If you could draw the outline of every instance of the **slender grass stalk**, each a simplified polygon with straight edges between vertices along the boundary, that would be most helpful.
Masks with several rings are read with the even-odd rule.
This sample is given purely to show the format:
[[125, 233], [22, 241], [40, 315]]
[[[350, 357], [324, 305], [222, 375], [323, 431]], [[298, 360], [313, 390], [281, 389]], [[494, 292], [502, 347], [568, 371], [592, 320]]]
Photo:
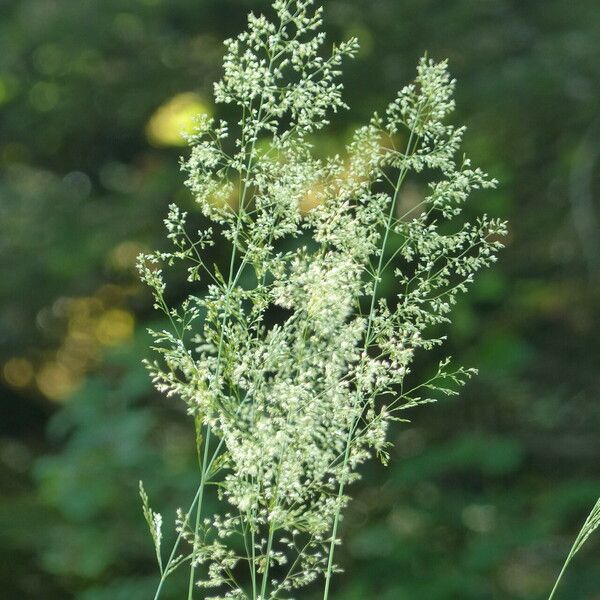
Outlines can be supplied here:
[[195, 581], [194, 577], [195, 573], [195, 557], [198, 551], [200, 519], [201, 519], [203, 497], [207, 474], [207, 461], [209, 450], [211, 432], [210, 425], [207, 429], [202, 461], [201, 473], [200, 490], [199, 498], [197, 503], [196, 512], [196, 518], [194, 532], [194, 537], [188, 589], [188, 600], [192, 600]]
[[269, 529], [268, 540], [267, 544], [266, 555], [266, 562], [262, 578], [260, 597], [260, 600], [266, 600], [266, 592], [267, 588], [269, 571], [270, 563], [270, 557], [272, 549], [273, 540], [274, 534], [274, 526], [272, 523]]
[[[333, 562], [335, 547], [337, 540], [337, 534], [341, 512], [338, 508], [335, 512], [328, 555], [327, 566], [325, 574], [325, 581], [323, 599], [325, 600], [329, 597], [330, 585], [333, 572]], [[343, 465], [343, 469], [347, 467], [350, 451], [353, 432], [352, 427], [348, 432], [348, 438], [346, 442]], [[337, 499], [339, 505], [341, 504], [345, 487], [343, 479], [339, 484]]]
[[[373, 278], [374, 282], [366, 330], [363, 352], [367, 352], [370, 345], [370, 338], [378, 289], [384, 269], [383, 263], [389, 237], [400, 191], [408, 171], [406, 164], [400, 171], [396, 184], [385, 227], [383, 241], [380, 248], [377, 268]], [[333, 567], [333, 561], [341, 512], [341, 506], [345, 488], [345, 479], [340, 479], [337, 498], [338, 506], [334, 515], [331, 540], [329, 545], [327, 566], [325, 577], [323, 600], [328, 600]], [[354, 420], [348, 431], [345, 447], [343, 465], [343, 471], [347, 468], [353, 436], [360, 414]], [[414, 127], [410, 132], [406, 148], [407, 155], [413, 151]]]
[[[182, 538], [182, 532], [180, 531], [177, 537], [164, 570], [161, 575], [154, 597], [154, 600], [158, 600], [162, 591], [163, 586], [170, 573], [175, 560], [176, 553]], [[201, 491], [201, 487], [200, 485], [187, 513], [184, 525], [185, 526], [199, 498]]]
[[[176, 554], [183, 537], [185, 529], [194, 510], [201, 501], [205, 484], [201, 482], [198, 488], [191, 504], [182, 523], [180, 530], [171, 550], [167, 563], [162, 573], [155, 593], [154, 600], [158, 600], [165, 582], [168, 577], [173, 571], [175, 567], [176, 558]], [[223, 445], [223, 440], [221, 440], [218, 445], [206, 467], [206, 473], [210, 471]]]
[[563, 564], [563, 565], [559, 574], [556, 580], [552, 590], [548, 598], [548, 600], [553, 600], [558, 589], [559, 585], [566, 570], [570, 562], [570, 561], [569, 557]]
[[600, 525], [600, 497], [586, 519], [573, 544], [564, 562], [550, 594], [548, 600], [554, 599], [564, 574], [572, 560], [580, 549], [590, 536]]
[[251, 552], [251, 573], [253, 600], [256, 600], [257, 596], [256, 594], [257, 590], [256, 573], [256, 545], [255, 534], [253, 530], [251, 530], [251, 545], [252, 543]]

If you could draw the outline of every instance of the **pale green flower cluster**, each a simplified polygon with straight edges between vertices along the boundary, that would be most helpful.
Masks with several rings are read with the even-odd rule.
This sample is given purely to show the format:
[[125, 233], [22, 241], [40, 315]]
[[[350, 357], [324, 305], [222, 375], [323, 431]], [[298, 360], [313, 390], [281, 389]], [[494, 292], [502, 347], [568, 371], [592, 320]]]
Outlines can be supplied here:
[[[157, 546], [161, 576], [157, 599], [169, 572], [187, 561], [190, 565], [190, 599], [196, 585], [210, 589], [210, 599], [292, 599], [294, 591], [324, 576], [324, 599], [328, 596], [341, 513], [348, 500], [345, 488], [358, 477], [357, 468], [374, 454], [387, 461], [387, 430], [402, 410], [432, 400], [431, 389], [449, 394], [473, 373], [443, 361], [431, 381], [407, 385], [414, 352], [440, 344], [431, 327], [446, 321], [458, 294], [465, 291], [478, 271], [494, 262], [506, 224], [483, 216], [471, 222], [458, 218], [470, 193], [496, 184], [465, 158], [455, 159], [464, 130], [445, 123], [454, 106], [452, 81], [444, 64], [422, 58], [414, 83], [404, 88], [385, 113], [356, 131], [343, 156], [316, 159], [308, 136], [328, 124], [331, 113], [344, 107], [339, 80], [341, 61], [356, 54], [357, 40], [349, 40], [324, 56], [321, 8], [313, 9], [313, 0], [275, 0], [275, 20], [250, 15], [246, 32], [226, 43], [223, 79], [215, 85], [216, 102], [234, 105], [240, 117], [234, 125], [202, 118], [190, 139], [191, 155], [183, 163], [188, 185], [204, 215], [214, 223], [214, 231], [189, 232], [188, 215], [173, 205], [165, 222], [174, 250], [139, 257], [140, 276], [152, 288], [156, 306], [168, 316], [171, 328], [152, 333], [160, 359], [148, 366], [158, 391], [181, 397], [195, 419], [200, 458], [199, 488], [190, 509], [177, 515], [178, 540], [164, 568], [159, 548], [162, 521], [144, 499], [145, 513]], [[191, 295], [178, 307], [167, 306], [162, 268], [185, 263], [190, 284], [206, 278], [209, 290], [202, 296]], [[225, 274], [205, 264], [203, 250], [221, 235], [231, 247], [229, 268]], [[414, 173], [432, 182], [419, 201], [403, 207], [403, 183]], [[214, 484], [224, 508], [219, 515], [206, 515], [203, 501], [207, 487]], [[400, 293], [390, 302], [380, 292], [382, 277], [395, 276]], [[189, 541], [190, 553], [177, 554], [182, 541]]]

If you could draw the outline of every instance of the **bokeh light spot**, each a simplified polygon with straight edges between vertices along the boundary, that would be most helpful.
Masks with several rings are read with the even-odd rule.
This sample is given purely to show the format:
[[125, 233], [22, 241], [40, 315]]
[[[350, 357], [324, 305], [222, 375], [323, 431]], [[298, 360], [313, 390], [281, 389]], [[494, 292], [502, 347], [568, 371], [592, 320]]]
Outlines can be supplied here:
[[109, 258], [109, 262], [111, 266], [118, 270], [127, 270], [135, 266], [138, 255], [144, 251], [144, 246], [137, 242], [131, 241], [125, 241], [116, 246], [112, 251]]
[[128, 339], [133, 335], [134, 327], [134, 319], [132, 314], [121, 309], [110, 309], [103, 314], [98, 320], [95, 327], [95, 333], [98, 340], [102, 345], [111, 346], [117, 345]]
[[42, 367], [36, 376], [36, 382], [41, 392], [47, 397], [53, 400], [60, 401], [66, 400], [79, 387], [80, 381], [80, 377], [75, 374], [59, 362], [47, 362]]
[[3, 375], [5, 380], [13, 387], [22, 388], [28, 386], [31, 382], [33, 378], [33, 366], [26, 358], [15, 357], [8, 360], [3, 367]]
[[154, 146], [185, 146], [186, 142], [183, 138], [183, 133], [192, 133], [196, 117], [201, 114], [212, 115], [212, 108], [197, 94], [189, 92], [176, 95], [159, 107], [149, 120], [146, 129], [147, 138]]

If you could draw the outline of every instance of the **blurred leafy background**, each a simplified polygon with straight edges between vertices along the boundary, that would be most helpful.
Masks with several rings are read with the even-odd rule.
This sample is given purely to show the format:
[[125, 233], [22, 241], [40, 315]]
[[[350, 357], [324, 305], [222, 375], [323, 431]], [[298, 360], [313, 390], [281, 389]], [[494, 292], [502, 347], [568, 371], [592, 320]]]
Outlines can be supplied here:
[[[144, 478], [154, 503], [169, 515], [189, 498], [193, 485], [193, 435], [181, 406], [154, 393], [139, 361], [148, 353], [145, 329], [155, 318], [147, 291], [138, 284], [133, 266], [137, 252], [163, 244], [162, 218], [172, 200], [194, 210], [178, 171], [179, 131], [191, 114], [214, 111], [210, 83], [218, 77], [223, 40], [243, 28], [247, 10], [265, 10], [266, 2], [241, 0], [0, 0], [0, 597], [8, 599], [147, 600], [153, 593], [156, 571], [137, 496], [137, 479]], [[458, 120], [468, 123], [467, 150], [502, 183], [499, 190], [476, 197], [477, 208], [510, 219], [512, 236], [497, 268], [483, 276], [457, 308], [447, 352], [481, 372], [460, 397], [413, 413], [413, 422], [394, 431], [395, 448], [391, 467], [368, 466], [343, 525], [347, 541], [340, 555], [347, 574], [336, 583], [337, 600], [543, 599], [548, 592], [575, 533], [600, 490], [600, 175], [600, 4], [593, 0], [327, 0], [326, 21], [332, 40], [358, 34], [363, 46], [359, 57], [346, 71], [347, 98], [353, 109], [316, 141], [320, 148], [337, 150], [354, 126], [382, 107], [412, 77], [417, 58], [426, 50], [437, 59], [447, 57], [458, 81]], [[600, 599], [600, 544], [596, 539], [577, 557], [559, 594], [563, 599]]]

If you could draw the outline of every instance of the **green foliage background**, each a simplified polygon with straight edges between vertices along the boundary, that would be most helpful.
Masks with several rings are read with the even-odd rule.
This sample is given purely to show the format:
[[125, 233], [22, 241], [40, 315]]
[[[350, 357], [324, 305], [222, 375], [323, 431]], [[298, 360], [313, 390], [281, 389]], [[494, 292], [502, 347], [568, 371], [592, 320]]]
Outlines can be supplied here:
[[[368, 466], [343, 525], [347, 542], [340, 555], [347, 574], [337, 582], [335, 598], [345, 600], [545, 599], [572, 539], [600, 490], [600, 201], [600, 7], [596, 0], [329, 0], [325, 7], [331, 40], [358, 34], [364, 48], [344, 76], [352, 112], [339, 116], [329, 134], [316, 140], [319, 148], [337, 150], [354, 125], [363, 122], [413, 76], [416, 60], [426, 49], [433, 58], [447, 58], [458, 82], [458, 121], [468, 123], [467, 152], [502, 182], [499, 190], [475, 198], [488, 213], [510, 219], [512, 236], [497, 268], [480, 279], [472, 294], [458, 306], [447, 352], [481, 372], [460, 397], [412, 413], [413, 422], [397, 428], [391, 467]], [[175, 97], [211, 108], [211, 82], [218, 76], [223, 40], [242, 29], [248, 9], [265, 9], [265, 2], [241, 0], [0, 0], [0, 386], [0, 597], [10, 599], [145, 600], [153, 596], [156, 571], [137, 496], [137, 479], [144, 478], [154, 505], [169, 515], [190, 497], [194, 476], [193, 430], [180, 405], [155, 395], [139, 362], [147, 352], [145, 329], [155, 318], [147, 292], [137, 282], [132, 261], [138, 250], [161, 246], [166, 205], [173, 200], [191, 208], [176, 162], [184, 149], [162, 144], [146, 129], [156, 111]], [[571, 600], [600, 598], [600, 547], [597, 539], [577, 556], [559, 596]], [[170, 597], [179, 598], [176, 580]]]

